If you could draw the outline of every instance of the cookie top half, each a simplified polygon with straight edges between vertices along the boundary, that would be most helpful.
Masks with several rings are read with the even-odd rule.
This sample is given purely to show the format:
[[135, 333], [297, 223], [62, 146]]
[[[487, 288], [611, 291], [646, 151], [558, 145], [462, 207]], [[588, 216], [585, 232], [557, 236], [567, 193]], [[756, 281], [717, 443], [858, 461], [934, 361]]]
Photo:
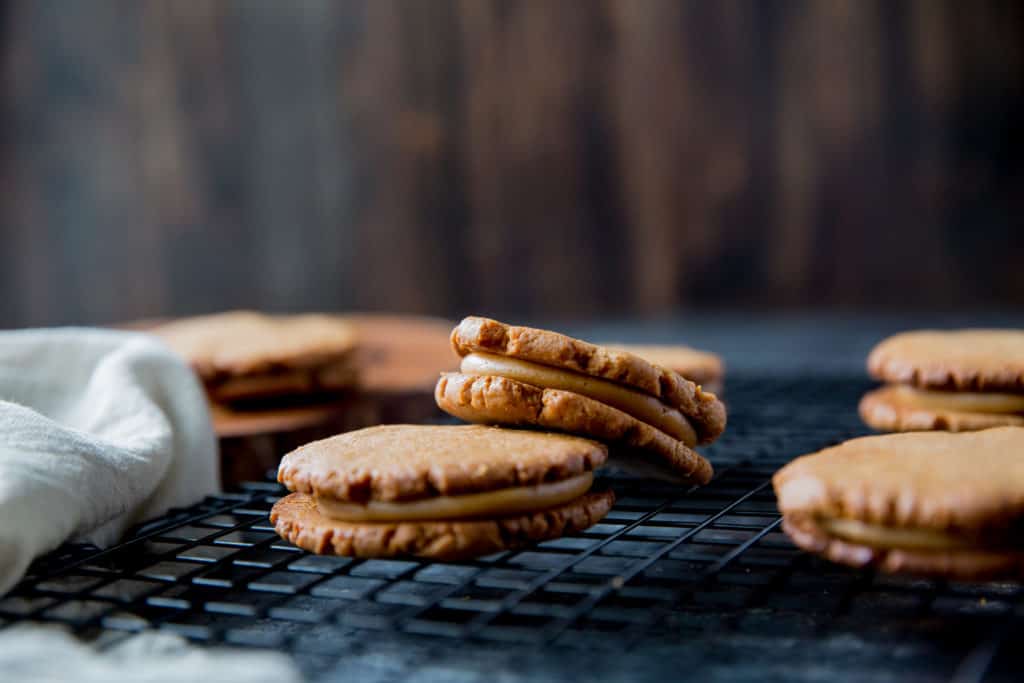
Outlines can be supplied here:
[[911, 384], [925, 388], [967, 391], [991, 391], [1024, 392], [1024, 330], [1000, 329], [969, 329], [945, 331], [926, 330], [901, 333], [884, 340], [873, 349], [868, 358], [868, 371], [876, 378], [887, 382]]
[[508, 488], [558, 482], [593, 471], [605, 463], [608, 449], [602, 444], [586, 439], [559, 434], [511, 430], [482, 426], [383, 425], [342, 434], [303, 446], [285, 456], [279, 468], [278, 480], [290, 490], [355, 503], [409, 501], [492, 491]]
[[1024, 427], [1004, 427], [969, 433], [921, 432], [862, 437], [795, 460], [777, 472], [773, 479], [780, 510], [788, 516], [854, 520], [887, 527], [963, 531], [1003, 529], [1019, 520], [1024, 513]]
[[691, 420], [704, 442], [712, 440], [724, 431], [726, 420], [725, 407], [714, 394], [702, 391], [698, 385], [676, 373], [629, 352], [595, 345], [555, 332], [528, 327], [508, 325], [488, 318], [472, 316], [464, 319], [452, 332], [451, 341], [457, 353], [462, 356], [474, 353], [489, 353], [570, 371], [613, 382], [639, 390], [678, 410]]
[[256, 374], [279, 370], [313, 368], [346, 359], [357, 346], [357, 332], [352, 324], [332, 316], [313, 314], [276, 316], [247, 311], [234, 311], [184, 319], [156, 327], [151, 331], [187, 360], [203, 380], [209, 382], [221, 378]]

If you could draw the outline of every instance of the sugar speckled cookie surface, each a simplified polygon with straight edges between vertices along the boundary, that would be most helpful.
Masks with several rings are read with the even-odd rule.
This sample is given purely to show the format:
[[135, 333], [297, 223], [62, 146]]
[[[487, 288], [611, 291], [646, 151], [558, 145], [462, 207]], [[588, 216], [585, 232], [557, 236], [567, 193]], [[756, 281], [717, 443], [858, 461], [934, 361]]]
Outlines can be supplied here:
[[584, 438], [481, 426], [383, 425], [345, 433], [306, 445], [286, 455], [279, 466], [278, 480], [290, 490], [352, 502], [417, 500], [440, 495], [459, 495], [562, 480], [599, 468], [608, 459], [605, 445]]
[[279, 535], [296, 545], [314, 553], [361, 557], [398, 557], [409, 556], [442, 561], [456, 561], [521, 547], [533, 543], [556, 538], [588, 528], [605, 516], [614, 502], [614, 495], [609, 491], [588, 493], [570, 502], [545, 510], [495, 519], [401, 522], [344, 522], [324, 517], [311, 496], [296, 492], [278, 501], [271, 512], [271, 521]]
[[435, 395], [438, 405], [448, 413], [467, 421], [501, 425], [539, 427], [583, 435], [621, 446], [649, 452], [693, 483], [704, 484], [710, 481], [713, 471], [708, 461], [681, 442], [615, 408], [572, 392], [541, 388], [503, 377], [469, 375], [458, 373], [446, 373], [438, 383]]
[[906, 399], [899, 386], [887, 386], [867, 393], [862, 399], [859, 406], [859, 413], [865, 423], [876, 430], [905, 432], [916, 431], [943, 430], [954, 432], [979, 430], [1002, 426], [1024, 426], [1024, 415], [957, 411], [916, 405]]
[[726, 422], [725, 406], [714, 395], [703, 391], [693, 382], [672, 371], [656, 365], [636, 355], [599, 346], [551, 331], [508, 325], [485, 317], [466, 317], [453, 331], [451, 339], [456, 352], [463, 356], [475, 352], [491, 353], [574, 371], [636, 388], [679, 410], [691, 420], [702, 442], [711, 441], [723, 432]]
[[884, 340], [873, 349], [868, 358], [868, 368], [873, 377], [889, 382], [913, 384], [920, 387], [972, 391], [993, 391], [1024, 392], [1024, 330], [998, 329], [974, 329], [945, 331], [925, 330], [902, 333]]

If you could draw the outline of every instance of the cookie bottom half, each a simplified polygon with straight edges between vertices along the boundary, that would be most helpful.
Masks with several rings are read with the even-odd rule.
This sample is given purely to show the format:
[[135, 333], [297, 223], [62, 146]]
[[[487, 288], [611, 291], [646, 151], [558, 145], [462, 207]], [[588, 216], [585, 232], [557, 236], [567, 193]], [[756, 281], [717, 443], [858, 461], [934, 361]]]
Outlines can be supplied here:
[[595, 524], [605, 516], [613, 505], [615, 497], [611, 491], [592, 492], [564, 504], [540, 511], [490, 519], [391, 522], [343, 522], [324, 516], [319, 510], [315, 499], [308, 494], [294, 493], [279, 500], [271, 510], [271, 521], [279, 535], [297, 546], [314, 553], [370, 558], [413, 557], [444, 561], [458, 561], [521, 547], [583, 530]]
[[783, 530], [798, 547], [838, 563], [858, 568], [874, 568], [886, 573], [903, 573], [926, 577], [966, 580], [1020, 579], [1024, 574], [1024, 553], [1008, 549], [989, 550], [974, 547], [916, 548], [874, 547], [863, 542], [844, 539], [831, 534], [813, 521], [783, 517]]
[[206, 382], [206, 391], [213, 401], [228, 404], [244, 404], [248, 402], [290, 397], [322, 398], [356, 387], [359, 381], [358, 369], [353, 365], [351, 358], [346, 356], [344, 359], [317, 367], [283, 367], [247, 374], [227, 376]]
[[863, 397], [859, 406], [860, 416], [867, 425], [879, 431], [901, 432], [912, 431], [974, 431], [1003, 426], [1024, 426], [1024, 414], [1008, 412], [984, 412], [983, 409], [1003, 409], [1013, 405], [1013, 395], [993, 395], [987, 397], [983, 394], [945, 396], [936, 392], [923, 392], [897, 385], [892, 385], [873, 390]]

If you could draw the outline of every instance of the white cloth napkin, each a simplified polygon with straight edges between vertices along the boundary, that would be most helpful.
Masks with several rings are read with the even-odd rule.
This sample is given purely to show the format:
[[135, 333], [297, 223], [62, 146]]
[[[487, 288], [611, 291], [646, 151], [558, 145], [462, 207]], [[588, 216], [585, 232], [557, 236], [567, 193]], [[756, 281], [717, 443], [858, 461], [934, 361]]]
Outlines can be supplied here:
[[115, 681], [138, 683], [178, 683], [200, 681], [204, 683], [299, 683], [303, 677], [288, 657], [272, 652], [247, 649], [201, 648], [190, 644], [179, 636], [161, 632], [148, 632], [133, 636], [101, 652], [79, 641], [61, 629], [50, 626], [22, 626], [9, 629], [0, 637], [0, 669], [3, 680], [38, 683], [108, 683]]
[[33, 559], [74, 538], [102, 546], [113, 543], [132, 525], [160, 514], [171, 507], [188, 505], [219, 489], [217, 446], [202, 388], [187, 366], [157, 341], [141, 334], [91, 329], [65, 328], [0, 332], [0, 596], [16, 584]]

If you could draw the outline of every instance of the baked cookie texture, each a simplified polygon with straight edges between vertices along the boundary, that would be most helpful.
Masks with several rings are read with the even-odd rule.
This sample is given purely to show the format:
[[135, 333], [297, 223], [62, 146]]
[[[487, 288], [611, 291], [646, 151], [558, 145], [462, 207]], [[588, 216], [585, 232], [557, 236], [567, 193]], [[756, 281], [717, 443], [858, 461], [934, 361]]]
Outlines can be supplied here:
[[453, 348], [461, 356], [476, 352], [492, 353], [568, 370], [632, 387], [662, 400], [691, 419], [702, 443], [707, 443], [718, 437], [724, 430], [726, 423], [725, 407], [714, 394], [705, 392], [693, 382], [668, 369], [656, 365], [636, 355], [599, 346], [550, 331], [510, 325], [486, 318], [472, 316], [465, 318], [453, 331], [451, 337]]
[[599, 346], [551, 331], [508, 325], [491, 319], [471, 316], [464, 319], [451, 333], [452, 346], [463, 359], [460, 372], [443, 373], [435, 388], [435, 401], [443, 411], [470, 422], [558, 431], [596, 439], [614, 447], [620, 459], [653, 462], [660, 477], [666, 474], [679, 484], [706, 484], [714, 474], [710, 463], [692, 449], [698, 444], [712, 442], [726, 427], [726, 410], [719, 398], [677, 373], [626, 351]]
[[607, 460], [607, 448], [600, 443], [566, 435], [509, 430], [485, 426], [382, 425], [345, 433], [306, 445], [284, 456], [278, 471], [278, 481], [292, 491], [360, 503], [371, 501], [406, 501], [445, 495], [476, 493], [517, 486], [529, 486], [566, 479], [600, 468]]
[[[347, 433], [303, 446], [283, 458], [277, 479], [294, 493], [275, 503], [270, 518], [280, 536], [311, 552], [363, 557], [413, 556], [438, 560], [458, 560], [519, 547], [590, 527], [606, 514], [615, 500], [612, 491], [587, 491], [594, 470], [605, 463], [608, 451], [603, 444], [578, 437], [474, 425], [464, 426], [384, 425]], [[421, 519], [415, 519], [414, 506], [434, 501], [435, 507]], [[557, 481], [571, 484], [557, 498], [545, 495]], [[511, 494], [518, 496], [517, 508], [502, 507], [501, 496]], [[374, 504], [389, 503], [388, 517], [373, 516]], [[431, 519], [442, 502], [448, 519]], [[473, 505], [460, 497], [481, 494]]]
[[615, 408], [572, 392], [541, 388], [503, 377], [466, 375], [459, 373], [445, 373], [438, 382], [435, 395], [438, 405], [449, 414], [471, 422], [483, 422], [524, 427], [535, 427], [586, 436], [620, 446], [650, 451], [676, 472], [699, 484], [706, 484], [714, 474], [708, 461], [682, 443], [649, 425]]
[[886, 382], [905, 383], [924, 388], [966, 391], [1024, 392], [1024, 330], [996, 329], [969, 329], [946, 331], [924, 330], [898, 334], [885, 340], [876, 346], [868, 357], [868, 369], [872, 376]]
[[992, 409], [993, 399], [1024, 395], [1024, 330], [996, 329], [968, 329], [947, 331], [925, 330], [901, 333], [882, 341], [869, 354], [867, 364], [870, 375], [889, 384], [864, 396], [858, 408], [865, 424], [882, 431], [917, 431], [930, 430], [969, 431], [1007, 425], [1024, 425], [1024, 409]]
[[490, 519], [402, 522], [344, 522], [324, 517], [319, 511], [313, 497], [302, 493], [294, 493], [280, 500], [272, 510], [271, 521], [279, 535], [297, 546], [314, 553], [373, 558], [411, 556], [440, 561], [458, 561], [519, 548], [534, 543], [553, 539], [588, 528], [605, 516], [614, 502], [614, 494], [610, 491], [588, 493], [563, 505], [532, 513]]
[[885, 386], [865, 394], [859, 405], [859, 414], [865, 423], [876, 430], [901, 432], [938, 430], [955, 432], [979, 430], [1002, 426], [1024, 426], [1024, 414], [987, 413], [962, 411], [919, 406], [910, 401], [894, 386]]
[[357, 333], [351, 324], [329, 315], [298, 315], [274, 316], [248, 311], [235, 311], [179, 320], [154, 327], [151, 331], [186, 360], [203, 381], [212, 399], [226, 402], [245, 399], [341, 390], [355, 385], [357, 375], [352, 357], [357, 345]]
[[[999, 575], [1019, 576], [1024, 564], [1024, 548], [1017, 535], [1024, 516], [1024, 427], [1005, 427], [961, 434], [926, 432], [863, 437], [796, 459], [774, 475], [773, 482], [786, 531], [799, 546], [845, 564], [963, 579], [987, 578]], [[854, 520], [882, 530], [897, 529], [938, 532], [958, 541], [945, 548], [898, 547], [841, 537], [826, 530], [828, 520]]]

